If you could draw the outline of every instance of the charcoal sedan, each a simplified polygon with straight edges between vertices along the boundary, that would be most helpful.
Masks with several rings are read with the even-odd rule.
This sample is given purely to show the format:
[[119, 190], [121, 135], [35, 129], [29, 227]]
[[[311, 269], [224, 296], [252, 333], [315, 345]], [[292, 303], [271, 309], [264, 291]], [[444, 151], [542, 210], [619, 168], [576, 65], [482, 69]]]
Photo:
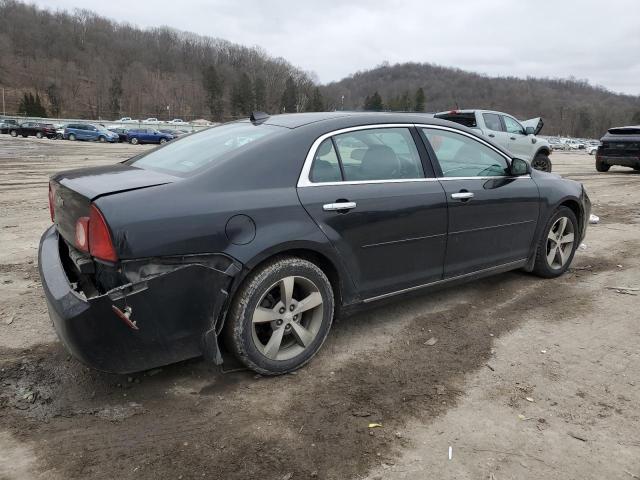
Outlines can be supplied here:
[[248, 120], [221, 125], [179, 139], [113, 166], [67, 171], [53, 176], [48, 187], [52, 226], [41, 236], [39, 266], [50, 315], [60, 338], [73, 355], [96, 369], [122, 373], [138, 371], [201, 355], [220, 364], [222, 342], [243, 364], [263, 374], [281, 374], [302, 367], [320, 349], [338, 312], [350, 312], [366, 304], [412, 292], [421, 292], [509, 270], [523, 269], [548, 279], [565, 273], [586, 230], [591, 204], [581, 184], [539, 171], [464, 126], [418, 114], [336, 113], [269, 115], [256, 113]]

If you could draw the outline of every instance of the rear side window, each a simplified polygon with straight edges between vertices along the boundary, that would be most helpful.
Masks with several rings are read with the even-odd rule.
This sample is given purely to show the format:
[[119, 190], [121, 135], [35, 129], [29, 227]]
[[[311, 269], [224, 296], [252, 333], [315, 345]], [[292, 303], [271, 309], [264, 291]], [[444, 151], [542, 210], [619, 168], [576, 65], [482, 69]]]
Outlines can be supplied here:
[[506, 176], [508, 171], [508, 164], [505, 158], [494, 150], [468, 136], [444, 130], [424, 128], [423, 132], [435, 153], [444, 177], [475, 177]]
[[338, 158], [332, 141], [330, 138], [323, 141], [316, 151], [312, 167], [310, 173], [310, 180], [315, 183], [342, 181], [342, 176]]
[[408, 128], [379, 128], [354, 131], [334, 136], [339, 158], [342, 163], [345, 181], [390, 180], [423, 178], [424, 174], [418, 151]]
[[[233, 123], [211, 128], [171, 141], [162, 148], [150, 151], [142, 156], [136, 157], [124, 163], [137, 167], [160, 171], [180, 176], [189, 176], [205, 168], [212, 166], [237, 152], [276, 134], [285, 132], [289, 129], [266, 124], [258, 125], [242, 122], [240, 123]], [[260, 157], [256, 155], [256, 161], [260, 161]]]
[[483, 116], [484, 122], [487, 128], [488, 129], [494, 131], [504, 131], [500, 120], [499, 115], [490, 113], [484, 113]]

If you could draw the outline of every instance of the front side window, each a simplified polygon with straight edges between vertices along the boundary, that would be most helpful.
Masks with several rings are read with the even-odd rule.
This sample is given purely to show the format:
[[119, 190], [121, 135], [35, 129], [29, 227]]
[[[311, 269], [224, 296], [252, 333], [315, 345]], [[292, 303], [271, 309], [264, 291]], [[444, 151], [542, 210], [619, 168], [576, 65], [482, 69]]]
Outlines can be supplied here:
[[487, 128], [488, 129], [494, 131], [503, 131], [503, 130], [499, 115], [490, 113], [484, 113], [483, 116], [484, 122]]
[[504, 157], [492, 149], [468, 136], [444, 130], [423, 128], [422, 130], [428, 141], [434, 151], [444, 177], [470, 177], [503, 176], [508, 174], [508, 164]]
[[350, 132], [338, 135], [334, 137], [340, 159], [342, 163], [345, 181], [390, 180], [423, 178], [424, 174], [418, 151], [408, 128], [376, 128]]
[[524, 135], [524, 130], [521, 124], [512, 118], [507, 116], [503, 116], [504, 124], [505, 122], [505, 127], [507, 132], [513, 134], [520, 134]]
[[250, 123], [240, 122], [213, 127], [175, 140], [160, 149], [150, 151], [146, 154], [129, 160], [125, 163], [136, 167], [159, 171], [181, 176], [188, 176], [204, 168], [210, 167], [254, 143], [277, 134], [287, 132], [285, 128], [265, 124], [259, 125], [254, 125]]

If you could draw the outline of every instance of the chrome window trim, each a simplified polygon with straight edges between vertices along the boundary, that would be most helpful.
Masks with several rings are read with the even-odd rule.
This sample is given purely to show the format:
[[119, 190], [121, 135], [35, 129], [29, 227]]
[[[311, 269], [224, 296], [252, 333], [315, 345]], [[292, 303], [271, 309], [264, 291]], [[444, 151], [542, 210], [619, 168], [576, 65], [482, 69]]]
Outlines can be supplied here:
[[375, 180], [330, 182], [321, 182], [315, 183], [310, 181], [309, 176], [315, 154], [321, 143], [328, 138], [341, 134], [355, 131], [388, 128], [412, 128], [414, 123], [391, 123], [389, 124], [375, 124], [350, 127], [345, 128], [326, 133], [316, 139], [313, 143], [306, 157], [297, 185], [297, 187], [305, 187], [318, 186], [359, 184], [376, 183], [396, 183], [422, 181], [428, 180], [426, 178], [408, 179]]
[[349, 127], [332, 131], [322, 135], [315, 140], [308, 152], [301, 172], [297, 184], [297, 188], [307, 187], [378, 184], [393, 183], [424, 182], [450, 181], [457, 180], [472, 180], [509, 179], [531, 179], [531, 175], [515, 176], [494, 176], [450, 177], [424, 177], [407, 179], [368, 180], [350, 181], [315, 182], [310, 181], [309, 176], [315, 154], [321, 143], [328, 138], [341, 134], [355, 131], [388, 128], [424, 128], [449, 131], [466, 136], [488, 147], [506, 159], [508, 166], [511, 162], [511, 158], [481, 138], [454, 128], [437, 125], [406, 123], [392, 123], [390, 124], [374, 124]]

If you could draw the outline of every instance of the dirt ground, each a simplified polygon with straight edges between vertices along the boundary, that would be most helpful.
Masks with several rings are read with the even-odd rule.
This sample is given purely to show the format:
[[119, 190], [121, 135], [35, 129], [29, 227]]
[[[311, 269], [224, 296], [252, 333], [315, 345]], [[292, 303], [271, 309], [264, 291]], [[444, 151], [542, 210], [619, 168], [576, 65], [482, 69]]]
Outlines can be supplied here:
[[578, 250], [572, 269], [558, 280], [543, 280], [518, 271], [431, 294], [405, 297], [337, 322], [321, 353], [297, 374], [265, 379], [226, 363], [227, 374], [200, 359], [130, 376], [100, 374], [81, 365], [62, 348], [49, 321], [38, 276], [36, 255], [40, 234], [48, 226], [47, 177], [56, 170], [112, 163], [149, 147], [0, 137], [0, 479], [193, 479], [491, 479], [640, 479], [640, 292], [608, 287], [640, 287], [640, 174], [618, 167], [605, 174], [595, 172], [593, 158], [583, 153], [553, 153], [554, 171], [585, 183], [601, 222], [590, 226], [584, 247]]

